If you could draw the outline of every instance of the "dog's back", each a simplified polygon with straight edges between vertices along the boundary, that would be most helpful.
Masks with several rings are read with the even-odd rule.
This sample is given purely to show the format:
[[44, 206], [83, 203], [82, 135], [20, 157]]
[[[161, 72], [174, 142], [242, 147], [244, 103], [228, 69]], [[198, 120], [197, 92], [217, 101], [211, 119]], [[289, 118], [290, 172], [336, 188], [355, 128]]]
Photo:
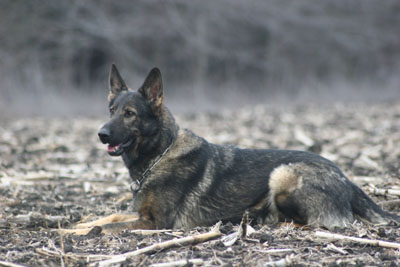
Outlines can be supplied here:
[[[331, 162], [313, 153], [299, 151], [277, 150], [243, 149], [231, 146], [223, 146], [211, 144], [187, 130], [180, 130], [176, 140], [168, 154], [148, 178], [147, 184], [143, 185], [144, 195], [149, 190], [156, 191], [175, 192], [164, 199], [163, 207], [158, 209], [167, 212], [160, 217], [165, 217], [166, 228], [188, 228], [200, 225], [210, 225], [220, 220], [224, 221], [239, 222], [244, 212], [248, 211], [251, 218], [261, 223], [274, 223], [285, 220], [299, 222], [297, 223], [329, 228], [349, 226], [357, 218], [373, 223], [386, 223], [392, 220], [400, 220], [397, 216], [384, 212], [360, 189], [348, 180], [338, 167]], [[142, 199], [138, 193], [138, 199]]]

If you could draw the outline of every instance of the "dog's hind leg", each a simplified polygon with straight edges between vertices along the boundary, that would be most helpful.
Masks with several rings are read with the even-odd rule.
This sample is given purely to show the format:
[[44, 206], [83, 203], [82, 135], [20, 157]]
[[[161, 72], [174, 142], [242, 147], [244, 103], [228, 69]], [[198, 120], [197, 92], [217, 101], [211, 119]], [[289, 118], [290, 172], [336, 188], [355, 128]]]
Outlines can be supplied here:
[[296, 163], [294, 164], [282, 165], [274, 170], [271, 174], [269, 184], [270, 190], [271, 212], [275, 207], [275, 213], [277, 213], [281, 219], [291, 220], [297, 223], [319, 227], [324, 227], [330, 229], [338, 227], [342, 228], [347, 226], [354, 222], [354, 218], [350, 203], [352, 194], [350, 183], [339, 171], [331, 166], [327, 166], [323, 164], [319, 166], [310, 165], [305, 163]]
[[308, 198], [308, 194], [298, 194], [294, 193], [291, 195], [279, 195], [276, 199], [276, 204], [279, 210], [283, 215], [285, 219], [293, 220], [294, 222], [315, 227], [323, 227], [329, 229], [349, 227], [354, 221], [354, 217], [349, 204], [345, 202], [341, 202], [342, 205], [339, 207], [325, 194], [321, 192], [317, 192], [313, 191], [313, 196]]

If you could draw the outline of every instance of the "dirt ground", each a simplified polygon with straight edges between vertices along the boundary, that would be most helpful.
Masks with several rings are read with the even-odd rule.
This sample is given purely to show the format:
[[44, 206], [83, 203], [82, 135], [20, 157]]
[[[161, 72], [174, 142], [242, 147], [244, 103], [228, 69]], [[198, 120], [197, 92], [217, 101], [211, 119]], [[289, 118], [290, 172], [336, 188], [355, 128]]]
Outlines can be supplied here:
[[[48, 119], [38, 118], [20, 119], [0, 118], [0, 266], [85, 266], [98, 263], [102, 258], [93, 255], [116, 255], [132, 251], [168, 240], [208, 232], [211, 228], [198, 228], [186, 230], [159, 232], [151, 235], [130, 231], [112, 235], [90, 234], [85, 237], [58, 233], [57, 228], [72, 228], [74, 224], [114, 213], [129, 213], [131, 206], [129, 187], [129, 177], [121, 159], [108, 156], [105, 146], [98, 141], [97, 129], [108, 118]], [[177, 119], [182, 127], [190, 129], [212, 142], [235, 144], [243, 147], [278, 148], [308, 150], [318, 153], [336, 162], [352, 180], [361, 187], [386, 210], [400, 214], [400, 102], [374, 104], [333, 104], [327, 107], [307, 106], [284, 108], [257, 106], [237, 110], [195, 114], [180, 114]], [[398, 266], [400, 259], [400, 249], [388, 248], [345, 240], [327, 239], [315, 236], [317, 232], [327, 230], [302, 228], [288, 225], [254, 225], [254, 232], [232, 244], [224, 244], [220, 238], [194, 245], [185, 245], [128, 258], [120, 264], [127, 266], [140, 266], [184, 260], [182, 265], [191, 266], [188, 260], [195, 259], [205, 266], [309, 266]], [[365, 239], [376, 239], [400, 244], [400, 226], [394, 223], [387, 226], [372, 226], [357, 222], [351, 228], [335, 232], [344, 235]], [[239, 226], [228, 223], [220, 227], [223, 237], [237, 231]]]

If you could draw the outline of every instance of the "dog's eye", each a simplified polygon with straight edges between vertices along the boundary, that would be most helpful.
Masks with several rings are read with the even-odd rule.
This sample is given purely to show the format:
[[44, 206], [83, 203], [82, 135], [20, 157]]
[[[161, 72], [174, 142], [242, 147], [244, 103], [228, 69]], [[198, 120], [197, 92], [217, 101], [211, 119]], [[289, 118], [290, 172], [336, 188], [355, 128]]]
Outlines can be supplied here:
[[133, 116], [136, 115], [135, 112], [134, 112], [130, 110], [126, 110], [124, 114], [125, 117], [128, 118]]
[[112, 115], [115, 111], [115, 107], [111, 107], [109, 110], [109, 111]]

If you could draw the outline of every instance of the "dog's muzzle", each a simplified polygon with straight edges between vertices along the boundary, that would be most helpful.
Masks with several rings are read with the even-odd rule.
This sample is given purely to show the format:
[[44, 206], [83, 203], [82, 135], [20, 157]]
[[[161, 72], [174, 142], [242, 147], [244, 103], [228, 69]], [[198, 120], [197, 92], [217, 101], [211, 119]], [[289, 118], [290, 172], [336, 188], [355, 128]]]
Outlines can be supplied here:
[[101, 127], [98, 133], [99, 138], [102, 143], [105, 144], [109, 143], [109, 141], [111, 133], [109, 129], [103, 126], [104, 127]]
[[112, 142], [111, 133], [110, 129], [105, 125], [100, 128], [100, 129], [98, 133], [99, 138], [102, 143], [105, 144], [109, 144], [107, 148], [108, 153], [112, 156], [119, 156], [132, 146], [134, 143], [136, 138], [132, 137], [125, 141], [119, 144], [118, 143], [116, 144]]

